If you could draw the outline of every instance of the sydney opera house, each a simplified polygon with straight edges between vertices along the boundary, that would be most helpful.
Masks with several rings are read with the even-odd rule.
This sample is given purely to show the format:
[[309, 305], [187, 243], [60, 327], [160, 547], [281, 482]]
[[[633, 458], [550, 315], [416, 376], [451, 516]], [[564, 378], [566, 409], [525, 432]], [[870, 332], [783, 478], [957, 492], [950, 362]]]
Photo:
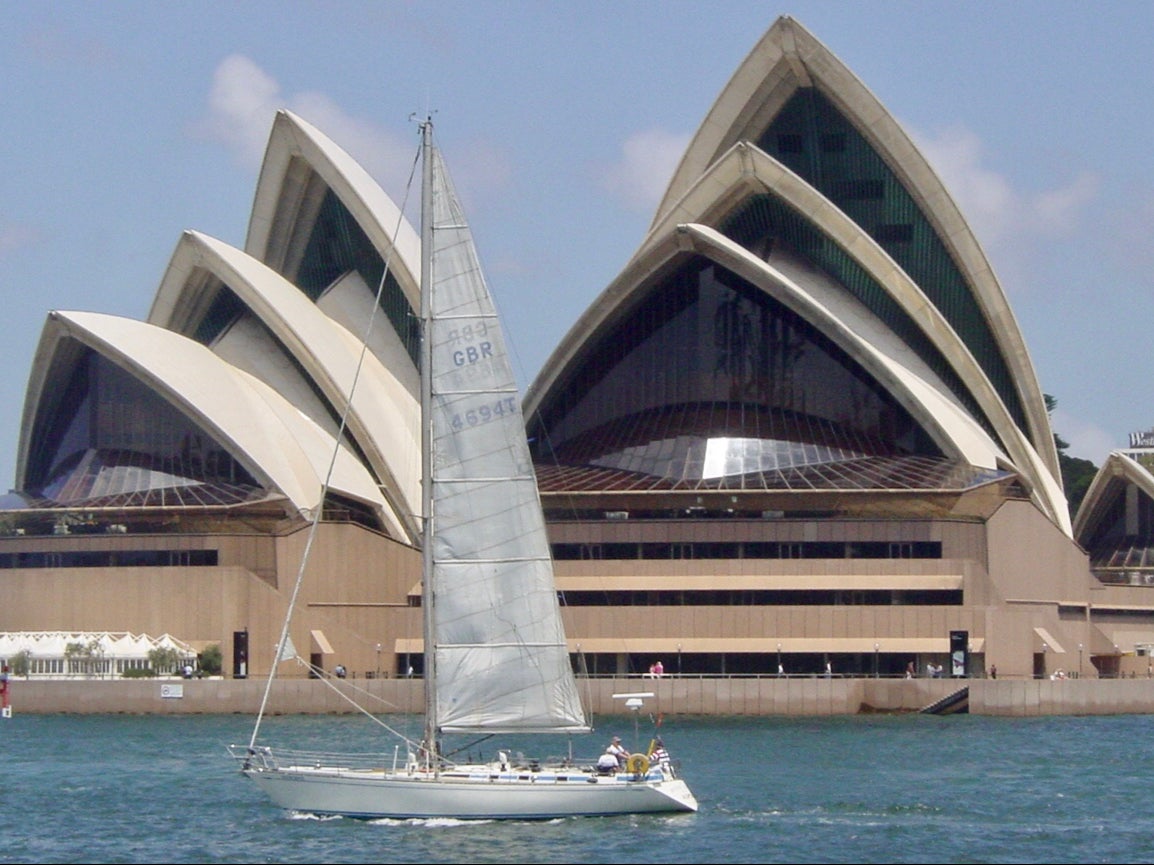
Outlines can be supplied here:
[[[1087, 676], [1125, 674], [1154, 638], [1154, 541], [1154, 482], [1138, 460], [1115, 454], [1072, 521], [1046, 407], [1023, 337], [991, 266], [948, 190], [901, 126], [862, 82], [793, 18], [777, 20], [722, 89], [681, 159], [638, 250], [569, 330], [523, 398], [574, 665], [591, 675], [640, 674], [659, 659], [668, 675], [892, 675], [941, 663], [951, 675], [1043, 676], [1060, 669]], [[421, 674], [418, 328], [420, 237], [374, 180], [334, 142], [301, 118], [282, 111], [274, 118], [243, 249], [191, 230], [179, 238], [144, 322], [91, 312], [49, 312], [29, 374], [13, 491], [0, 502], [0, 632], [62, 631], [167, 634], [193, 647], [221, 646], [227, 676], [266, 673], [300, 575], [291, 635], [296, 650], [326, 671], [341, 663], [359, 677]], [[1131, 565], [1109, 565], [1128, 548]]]

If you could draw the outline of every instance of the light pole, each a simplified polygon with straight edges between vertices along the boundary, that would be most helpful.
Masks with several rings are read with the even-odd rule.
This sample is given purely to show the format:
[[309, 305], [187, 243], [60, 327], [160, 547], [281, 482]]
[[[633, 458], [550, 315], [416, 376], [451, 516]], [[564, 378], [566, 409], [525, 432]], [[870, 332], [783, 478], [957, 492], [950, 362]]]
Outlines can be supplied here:
[[778, 675], [780, 676], [784, 674], [784, 670], [782, 664], [782, 645], [779, 641], [777, 644], [777, 655]]
[[678, 675], [680, 678], [682, 671], [682, 644], [678, 642], [677, 647], [677, 669]]
[[376, 678], [380, 679], [381, 673], [381, 657], [382, 647], [381, 643], [376, 643], [376, 650], [377, 661], [376, 670]]
[[1079, 679], [1083, 672], [1083, 644], [1079, 643], [1078, 647], [1079, 653]]
[[874, 664], [874, 677], [879, 679], [879, 660], [880, 644], [875, 641], [874, 648], [875, 655]]

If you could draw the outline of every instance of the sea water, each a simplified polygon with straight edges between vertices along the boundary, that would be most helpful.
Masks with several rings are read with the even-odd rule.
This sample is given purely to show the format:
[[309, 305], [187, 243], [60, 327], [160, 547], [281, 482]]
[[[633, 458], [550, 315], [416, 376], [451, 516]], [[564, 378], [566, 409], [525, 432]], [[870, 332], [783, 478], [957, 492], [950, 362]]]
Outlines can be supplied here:
[[[1154, 788], [1151, 784], [1154, 716], [1007, 718], [968, 716], [877, 715], [827, 718], [714, 718], [666, 716], [659, 731], [701, 806], [697, 814], [575, 818], [538, 822], [320, 819], [278, 810], [238, 770], [225, 751], [228, 744], [248, 744], [253, 720], [240, 716], [20, 715], [0, 721], [0, 804], [5, 830], [0, 836], [0, 861], [16, 863], [358, 863], [572, 863], [906, 862], [911, 863], [1154, 862]], [[329, 747], [363, 747], [369, 740], [371, 722], [360, 716], [279, 716], [263, 721], [262, 738]], [[653, 719], [626, 716], [600, 719], [590, 747], [596, 751], [618, 733], [633, 750], [648, 745]]]

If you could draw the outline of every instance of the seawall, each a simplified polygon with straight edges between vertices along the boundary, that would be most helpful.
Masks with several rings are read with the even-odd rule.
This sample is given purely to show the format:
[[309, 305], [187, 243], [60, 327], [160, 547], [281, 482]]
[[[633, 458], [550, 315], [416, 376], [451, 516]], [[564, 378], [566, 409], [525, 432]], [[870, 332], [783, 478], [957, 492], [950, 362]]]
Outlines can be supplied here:
[[[667, 677], [660, 679], [579, 679], [582, 701], [593, 716], [629, 713], [622, 694], [651, 693], [643, 699], [646, 712], [693, 715], [810, 716], [916, 712], [968, 686], [970, 714], [1018, 716], [1121, 714], [1154, 714], [1154, 679], [1083, 679], [1049, 680], [810, 678], [691, 678]], [[202, 679], [198, 680], [160, 679], [112, 680], [12, 680], [8, 691], [13, 714], [256, 714], [268, 688], [267, 714], [336, 714], [357, 711], [345, 693], [378, 713], [413, 713], [422, 710], [423, 680], [389, 679], [359, 680], [277, 679], [270, 688], [264, 679]]]

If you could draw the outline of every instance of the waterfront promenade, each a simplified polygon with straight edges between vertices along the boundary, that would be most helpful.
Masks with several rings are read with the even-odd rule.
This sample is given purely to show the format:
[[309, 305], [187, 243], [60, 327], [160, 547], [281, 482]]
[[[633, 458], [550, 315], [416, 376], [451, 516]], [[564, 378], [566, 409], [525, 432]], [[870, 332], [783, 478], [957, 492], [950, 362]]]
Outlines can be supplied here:
[[[716, 716], [818, 716], [915, 712], [968, 687], [970, 714], [1012, 716], [1154, 714], [1154, 679], [1084, 679], [1048, 680], [974, 679], [683, 677], [666, 676], [660, 679], [630, 678], [578, 679], [581, 696], [591, 716], [629, 714], [622, 694], [653, 693], [644, 699], [645, 713]], [[11, 680], [10, 702], [16, 714], [256, 714], [268, 684], [264, 679], [209, 678], [205, 679], [117, 679]], [[342, 691], [383, 713], [422, 711], [424, 682], [419, 679], [332, 679], [282, 678], [273, 682], [266, 711], [272, 714], [335, 714], [357, 711]]]

